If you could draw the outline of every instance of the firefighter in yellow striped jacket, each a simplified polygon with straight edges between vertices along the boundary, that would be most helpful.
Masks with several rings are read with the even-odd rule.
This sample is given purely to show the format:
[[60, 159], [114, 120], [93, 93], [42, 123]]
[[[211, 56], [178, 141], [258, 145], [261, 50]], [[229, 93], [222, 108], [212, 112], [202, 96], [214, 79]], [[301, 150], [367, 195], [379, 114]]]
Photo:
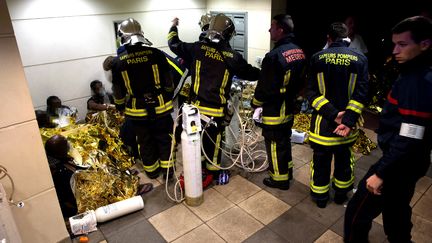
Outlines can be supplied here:
[[[132, 127], [136, 135], [139, 153], [144, 165], [144, 169], [149, 178], [157, 178], [162, 170], [163, 175], [167, 177], [167, 169], [174, 166], [174, 162], [170, 155], [172, 151], [171, 147], [173, 124], [173, 120], [170, 114], [173, 110], [172, 98], [174, 89], [172, 77], [169, 64], [163, 52], [155, 48], [149, 47], [150, 43], [144, 36], [140, 25], [135, 19], [129, 18], [120, 24], [118, 32], [123, 47], [114, 60], [112, 65], [113, 81], [113, 90], [114, 102], [118, 110], [124, 111], [127, 121], [132, 123]], [[168, 176], [172, 176], [171, 172]]]
[[348, 48], [349, 42], [347, 38], [347, 27], [342, 23], [337, 22], [330, 25], [327, 36], [329, 47], [313, 55], [311, 61], [307, 91], [306, 95], [314, 110], [310, 128], [309, 140], [314, 152], [311, 164], [311, 177], [310, 186], [312, 198], [320, 208], [324, 208], [329, 200], [331, 165], [333, 155], [335, 160], [332, 184], [335, 194], [334, 203], [341, 204], [347, 200], [347, 192], [352, 189], [354, 181], [354, 159], [351, 149], [358, 135], [358, 130], [354, 129], [361, 118], [362, 111], [367, 100], [368, 84], [368, 67], [367, 58], [361, 53], [353, 49]]
[[293, 124], [294, 102], [300, 89], [304, 83], [304, 71], [307, 64], [303, 50], [293, 42], [294, 35], [293, 34], [294, 24], [290, 15], [280, 14], [273, 17], [269, 31], [271, 40], [275, 42], [274, 48], [265, 56], [262, 63], [261, 76], [258, 82], [251, 105], [255, 108], [262, 107], [262, 134], [265, 138], [265, 143], [269, 164], [269, 177], [264, 178], [263, 182], [266, 186], [285, 190], [289, 190], [289, 183], [293, 175], [292, 170], [293, 166], [290, 141], [291, 129]]
[[181, 41], [178, 35], [178, 29], [179, 19], [175, 18], [168, 34], [168, 43], [170, 50], [182, 58], [188, 63], [191, 63], [191, 75], [192, 79], [190, 96], [189, 99], [199, 110], [201, 114], [212, 117], [217, 126], [205, 126], [206, 131], [202, 142], [205, 153], [211, 162], [206, 160], [206, 167], [217, 179], [221, 173], [220, 169], [221, 155], [220, 147], [222, 139], [222, 132], [224, 129], [224, 118], [227, 112], [227, 102], [229, 98], [233, 76], [235, 75], [242, 79], [251, 80], [257, 80], [260, 74], [259, 69], [247, 63], [240, 53], [232, 49], [229, 45], [229, 41], [235, 32], [235, 26], [231, 19], [223, 14], [218, 14], [211, 20], [208, 32], [203, 40], [192, 43], [188, 43]]

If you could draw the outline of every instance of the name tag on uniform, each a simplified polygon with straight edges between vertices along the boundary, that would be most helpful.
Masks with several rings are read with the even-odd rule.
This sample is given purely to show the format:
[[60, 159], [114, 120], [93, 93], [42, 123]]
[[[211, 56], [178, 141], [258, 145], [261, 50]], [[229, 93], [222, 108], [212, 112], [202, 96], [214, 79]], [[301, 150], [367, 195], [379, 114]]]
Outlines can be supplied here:
[[406, 123], [402, 123], [399, 135], [402, 136], [403, 136], [416, 139], [423, 139], [425, 127], [413, 124]]

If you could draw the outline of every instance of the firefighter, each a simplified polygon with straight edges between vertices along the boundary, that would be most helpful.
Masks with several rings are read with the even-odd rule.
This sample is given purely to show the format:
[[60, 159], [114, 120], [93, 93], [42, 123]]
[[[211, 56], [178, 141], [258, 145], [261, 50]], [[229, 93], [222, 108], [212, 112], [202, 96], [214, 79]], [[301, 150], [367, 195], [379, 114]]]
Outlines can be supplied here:
[[293, 122], [294, 102], [300, 89], [304, 82], [304, 74], [306, 63], [306, 59], [303, 50], [293, 42], [294, 35], [293, 34], [294, 24], [290, 15], [280, 14], [273, 17], [269, 31], [270, 32], [271, 40], [275, 42], [275, 46], [264, 58], [262, 64], [261, 77], [256, 87], [251, 106], [255, 108], [262, 107], [262, 135], [264, 136], [266, 149], [269, 162], [269, 177], [264, 179], [263, 182], [266, 186], [285, 190], [289, 190], [289, 182], [292, 178], [292, 171], [293, 165], [291, 151], [290, 135]]
[[[368, 64], [367, 59], [361, 52], [348, 48], [349, 42], [347, 38], [348, 31], [345, 24], [337, 22], [330, 25], [327, 35], [328, 48], [318, 52], [313, 55], [310, 62], [309, 78], [306, 94], [313, 109], [309, 138], [310, 143], [313, 150], [313, 158], [311, 164], [311, 177], [310, 188], [312, 198], [320, 208], [325, 208], [329, 198], [330, 183], [332, 180], [332, 186], [335, 191], [334, 203], [341, 204], [347, 200], [347, 192], [352, 189], [354, 181], [354, 174], [353, 170], [355, 161], [351, 148], [358, 136], [358, 130], [354, 129], [361, 116], [362, 111], [367, 100], [368, 86]], [[333, 177], [330, 181], [331, 163], [333, 155], [335, 160]]]
[[431, 162], [432, 136], [432, 21], [426, 17], [416, 16], [403, 20], [392, 28], [393, 54], [399, 66], [400, 73], [388, 95], [387, 100], [383, 107], [377, 132], [379, 145], [383, 153], [382, 157], [371, 167], [359, 184], [356, 192], [348, 204], [345, 215], [344, 232], [344, 242], [368, 242], [368, 233], [371, 228], [373, 219], [382, 213], [384, 229], [388, 242], [411, 242], [411, 231], [412, 227], [411, 218], [412, 211], [410, 203], [414, 193], [416, 184], [420, 178], [426, 174]]
[[117, 109], [124, 112], [126, 116], [126, 120], [130, 122], [135, 133], [139, 153], [144, 165], [144, 170], [148, 177], [152, 179], [157, 178], [162, 170], [164, 176], [172, 177], [174, 162], [171, 155], [172, 149], [172, 138], [173, 120], [170, 114], [173, 110], [173, 104], [172, 100], [174, 87], [169, 64], [163, 52], [155, 48], [150, 47], [151, 43], [145, 38], [140, 25], [135, 19], [130, 18], [125, 20], [119, 25], [118, 34], [121, 40], [122, 48], [118, 53], [112, 64], [114, 102]]
[[168, 45], [173, 52], [187, 62], [191, 64], [191, 74], [192, 80], [191, 87], [190, 100], [199, 110], [201, 114], [211, 117], [218, 126], [204, 124], [206, 135], [203, 136], [203, 149], [207, 156], [212, 162], [207, 161], [205, 167], [214, 174], [214, 178], [219, 178], [221, 155], [220, 149], [222, 133], [224, 130], [223, 122], [226, 110], [227, 100], [228, 100], [233, 76], [248, 80], [257, 80], [259, 77], [259, 69], [252, 66], [237, 52], [230, 48], [228, 43], [235, 31], [235, 27], [232, 21], [228, 17], [223, 14], [219, 14], [211, 19], [208, 31], [203, 41], [199, 41], [192, 43], [185, 43], [180, 40], [178, 34], [178, 18], [174, 19], [168, 35]]

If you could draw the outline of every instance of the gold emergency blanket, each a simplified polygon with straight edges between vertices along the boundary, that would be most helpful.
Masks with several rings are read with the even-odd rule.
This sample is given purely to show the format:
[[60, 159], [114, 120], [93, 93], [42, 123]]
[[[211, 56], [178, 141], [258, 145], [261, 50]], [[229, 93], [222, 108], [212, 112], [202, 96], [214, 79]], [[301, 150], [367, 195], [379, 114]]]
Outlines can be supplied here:
[[71, 146], [69, 154], [73, 158], [76, 166], [86, 170], [78, 170], [74, 175], [75, 183], [75, 195], [79, 213], [89, 210], [132, 197], [136, 194], [139, 181], [139, 177], [130, 174], [128, 170], [133, 166], [134, 160], [127, 152], [122, 142], [119, 137], [119, 129], [125, 119], [120, 113], [114, 110], [109, 110], [92, 114], [88, 124], [70, 124], [69, 126], [61, 128], [40, 128], [42, 138], [44, 142], [52, 136], [56, 134], [61, 134], [67, 138]]
[[303, 132], [307, 132], [308, 133], [309, 131], [311, 119], [311, 114], [299, 113], [300, 114], [295, 114], [294, 119], [294, 123], [292, 128]]
[[394, 82], [397, 78], [399, 74], [398, 64], [392, 56], [388, 56], [383, 64], [374, 70], [370, 70], [371, 72], [369, 76], [369, 93], [373, 95], [367, 109], [376, 113], [381, 113], [383, 105], [387, 99], [387, 96]]
[[353, 146], [353, 151], [357, 153], [361, 153], [364, 155], [369, 155], [372, 150], [377, 148], [377, 144], [373, 142], [368, 138], [363, 130], [359, 129], [359, 135], [354, 145]]
[[[114, 161], [111, 166], [115, 167], [121, 171], [125, 171], [133, 165], [133, 158], [129, 156], [129, 155], [124, 147], [122, 147], [123, 143], [118, 136], [114, 136], [118, 133], [113, 129], [109, 129], [97, 124], [91, 124], [66, 136], [74, 149], [78, 151], [82, 158], [82, 162], [81, 166], [87, 167], [90, 166], [94, 167], [98, 164], [94, 162], [97, 161], [96, 154], [101, 150], [105, 152], [107, 157], [108, 157]], [[80, 161], [74, 160], [79, 165]]]
[[75, 195], [79, 214], [88, 210], [94, 210], [99, 207], [133, 197], [136, 194], [139, 181], [138, 177], [121, 171], [115, 170], [114, 167], [106, 166], [100, 166], [100, 167], [93, 169], [78, 171], [74, 173], [75, 185]]

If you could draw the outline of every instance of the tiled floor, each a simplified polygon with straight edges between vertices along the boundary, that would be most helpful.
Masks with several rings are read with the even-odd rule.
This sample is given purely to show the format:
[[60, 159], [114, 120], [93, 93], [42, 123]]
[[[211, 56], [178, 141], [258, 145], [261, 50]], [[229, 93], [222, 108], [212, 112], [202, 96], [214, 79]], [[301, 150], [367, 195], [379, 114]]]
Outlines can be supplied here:
[[[294, 179], [288, 192], [265, 187], [262, 183], [262, 179], [267, 176], [265, 172], [257, 173], [248, 173], [237, 169], [233, 171], [229, 185], [211, 187], [204, 192], [204, 203], [197, 207], [190, 207], [184, 203], [174, 203], [166, 196], [164, 181], [160, 180], [150, 180], [140, 173], [143, 182], [151, 181], [155, 186], [154, 190], [143, 196], [145, 204], [144, 209], [109, 222], [98, 225], [98, 231], [89, 234], [90, 242], [128, 243], [139, 242], [189, 242], [321, 242], [342, 242], [343, 228], [344, 205], [338, 205], [330, 202], [325, 209], [316, 208], [309, 195], [309, 162], [313, 152], [308, 145], [293, 145]], [[418, 182], [412, 202], [413, 210], [412, 220], [414, 225], [412, 232], [414, 242], [432, 242], [432, 168], [427, 175]], [[356, 183], [362, 178], [369, 166], [378, 159], [381, 153], [378, 149], [366, 156], [357, 153], [358, 160], [355, 172], [357, 178]], [[384, 235], [381, 216], [374, 221], [370, 236], [370, 242], [387, 242]], [[367, 135], [374, 139], [374, 132], [365, 129]], [[78, 242], [78, 238], [67, 240], [61, 242]]]

